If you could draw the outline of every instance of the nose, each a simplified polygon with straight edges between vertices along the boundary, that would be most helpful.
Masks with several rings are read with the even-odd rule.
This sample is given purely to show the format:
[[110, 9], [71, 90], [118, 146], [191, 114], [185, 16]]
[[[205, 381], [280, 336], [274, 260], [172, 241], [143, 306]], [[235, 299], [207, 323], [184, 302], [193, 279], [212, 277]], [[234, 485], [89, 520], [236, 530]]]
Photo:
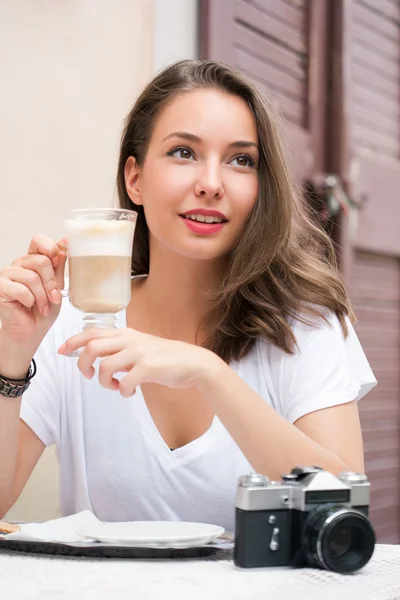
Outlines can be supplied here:
[[221, 199], [224, 195], [224, 189], [222, 181], [220, 167], [216, 164], [208, 164], [202, 169], [195, 184], [195, 194], [206, 199]]

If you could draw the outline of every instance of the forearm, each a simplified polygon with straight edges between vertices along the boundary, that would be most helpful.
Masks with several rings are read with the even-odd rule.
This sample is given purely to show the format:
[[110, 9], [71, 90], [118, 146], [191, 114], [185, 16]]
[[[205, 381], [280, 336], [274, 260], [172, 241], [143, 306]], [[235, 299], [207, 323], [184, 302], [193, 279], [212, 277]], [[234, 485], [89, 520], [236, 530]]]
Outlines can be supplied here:
[[[12, 487], [16, 470], [18, 449], [18, 440], [21, 402], [21, 398], [6, 398], [0, 394], [0, 505], [2, 505], [5, 497], [10, 491]], [[0, 331], [0, 374], [6, 377], [18, 379], [25, 377], [28, 371], [33, 351], [26, 348], [14, 346], [2, 337]]]
[[12, 488], [16, 471], [18, 448], [18, 439], [21, 399], [15, 399], [5, 398], [0, 395], [0, 508]]
[[288, 472], [296, 465], [317, 465], [336, 474], [347, 468], [344, 462], [336, 455], [314, 441], [280, 415], [264, 400], [257, 394], [232, 370], [225, 363], [221, 363], [210, 376], [202, 377], [196, 385], [255, 470], [266, 475], [273, 480]]

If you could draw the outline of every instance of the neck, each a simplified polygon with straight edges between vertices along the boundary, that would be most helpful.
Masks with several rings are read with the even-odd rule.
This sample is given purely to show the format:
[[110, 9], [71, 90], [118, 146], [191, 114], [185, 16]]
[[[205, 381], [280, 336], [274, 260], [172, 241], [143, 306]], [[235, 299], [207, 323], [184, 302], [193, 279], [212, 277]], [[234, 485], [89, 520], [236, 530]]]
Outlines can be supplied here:
[[[138, 283], [137, 293], [141, 308], [141, 313], [146, 315], [150, 331], [157, 335], [170, 338], [194, 342], [197, 331], [201, 339], [207, 337], [209, 331], [198, 331], [200, 325], [212, 306], [212, 301], [208, 295], [219, 287], [227, 265], [227, 257], [215, 261], [195, 260], [170, 253], [163, 248], [162, 253], [152, 248], [149, 275]], [[132, 301], [136, 304], [134, 297], [136, 293], [134, 289]]]

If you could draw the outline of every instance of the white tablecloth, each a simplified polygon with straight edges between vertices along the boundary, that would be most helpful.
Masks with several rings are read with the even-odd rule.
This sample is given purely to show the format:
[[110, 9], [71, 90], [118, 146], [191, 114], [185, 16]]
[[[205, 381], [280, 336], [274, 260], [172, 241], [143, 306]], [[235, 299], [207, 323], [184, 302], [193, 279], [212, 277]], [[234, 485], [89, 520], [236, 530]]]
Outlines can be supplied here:
[[368, 565], [356, 574], [344, 576], [321, 570], [307, 569], [295, 570], [287, 568], [255, 570], [238, 570], [223, 552], [219, 551], [219, 559], [149, 560], [79, 559], [16, 553], [8, 551], [0, 551], [0, 598], [6, 600], [170, 600], [209, 600], [213, 599], [246, 600], [284, 600], [312, 600], [316, 598], [326, 600], [400, 600], [400, 546], [380, 545]]

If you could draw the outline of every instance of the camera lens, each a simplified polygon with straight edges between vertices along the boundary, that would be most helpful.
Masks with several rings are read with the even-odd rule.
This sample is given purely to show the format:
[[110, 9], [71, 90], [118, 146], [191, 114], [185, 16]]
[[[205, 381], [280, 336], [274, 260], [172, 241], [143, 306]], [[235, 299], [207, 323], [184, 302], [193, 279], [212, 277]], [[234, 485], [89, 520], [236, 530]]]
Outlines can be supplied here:
[[347, 573], [355, 571], [363, 567], [370, 559], [373, 553], [375, 544], [375, 535], [372, 527], [367, 517], [362, 513], [344, 506], [332, 505], [324, 505], [309, 514], [304, 526], [302, 538], [302, 550], [308, 564], [317, 567], [342, 573]]
[[338, 557], [344, 556], [351, 548], [356, 542], [354, 538], [354, 532], [342, 525], [337, 527], [332, 533], [330, 538], [328, 542], [328, 547], [329, 551], [333, 556]]

